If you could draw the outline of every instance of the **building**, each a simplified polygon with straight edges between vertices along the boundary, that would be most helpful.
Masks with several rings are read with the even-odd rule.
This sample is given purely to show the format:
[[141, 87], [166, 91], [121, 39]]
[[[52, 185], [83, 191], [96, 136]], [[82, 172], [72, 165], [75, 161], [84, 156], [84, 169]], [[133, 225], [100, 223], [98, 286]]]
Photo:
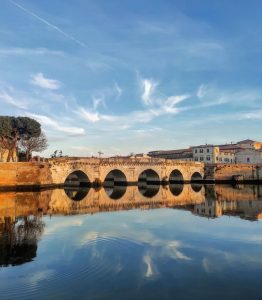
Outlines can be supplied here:
[[164, 151], [162, 150], [156, 151], [152, 151], [148, 153], [148, 156], [156, 158], [160, 158], [171, 159], [187, 161], [193, 161], [193, 153], [191, 148], [187, 148], [189, 149], [170, 150], [166, 150]]
[[242, 141], [241, 141], [237, 143], [238, 146], [245, 149], [253, 149], [258, 150], [262, 149], [262, 142], [255, 141], [253, 140], [247, 139]]
[[262, 163], [262, 149], [258, 150], [252, 149], [241, 149], [243, 150], [239, 151], [235, 154], [236, 158], [236, 162], [239, 163], [246, 163], [257, 164]]
[[194, 161], [197, 161], [207, 163], [215, 163], [218, 158], [219, 152], [219, 147], [217, 147], [213, 145], [199, 145], [201, 146], [196, 146], [192, 147]]
[[159, 158], [172, 159], [186, 161], [197, 161], [205, 163], [224, 163], [228, 164], [233, 163], [262, 163], [261, 156], [262, 146], [262, 142], [261, 142], [248, 139], [237, 142], [238, 143], [220, 144], [216, 145], [208, 144], [196, 146], [192, 146], [186, 149], [170, 150], [166, 150], [152, 151], [147, 154], [151, 157], [155, 157]]

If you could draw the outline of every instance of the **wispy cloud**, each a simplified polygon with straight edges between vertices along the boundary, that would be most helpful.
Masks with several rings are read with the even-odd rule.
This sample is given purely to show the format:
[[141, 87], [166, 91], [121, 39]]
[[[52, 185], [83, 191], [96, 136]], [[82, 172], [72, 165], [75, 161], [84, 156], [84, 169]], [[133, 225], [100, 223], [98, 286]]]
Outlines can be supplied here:
[[118, 98], [121, 97], [121, 96], [123, 92], [122, 88], [119, 86], [117, 82], [114, 83], [114, 89], [115, 87], [116, 94]]
[[64, 56], [64, 52], [55, 50], [51, 50], [46, 48], [27, 48], [13, 47], [11, 48], [0, 48], [0, 55], [5, 55], [24, 56], [26, 55], [31, 56], [51, 55], [54, 56]]
[[215, 86], [201, 84], [198, 89], [196, 93], [197, 98], [199, 99], [202, 107], [206, 107], [220, 105], [228, 104], [233, 106], [234, 105], [240, 106], [240, 105], [249, 107], [256, 106], [258, 101], [259, 103], [262, 99], [261, 95], [261, 91], [256, 89], [248, 89], [228, 90], [222, 89]]
[[34, 75], [33, 74], [31, 81], [31, 83], [35, 85], [36, 86], [43, 88], [43, 89], [54, 90], [60, 89], [62, 84], [61, 83], [60, 81], [53, 79], [46, 78], [42, 73], [38, 73]]
[[35, 119], [41, 123], [44, 127], [50, 128], [57, 131], [65, 133], [71, 136], [82, 135], [86, 134], [84, 128], [67, 126], [62, 125], [52, 118], [44, 115], [40, 115], [27, 112], [26, 115]]
[[99, 97], [94, 96], [92, 100], [93, 100], [93, 109], [95, 110], [100, 106], [104, 107], [106, 106], [105, 104], [104, 97], [103, 95]]
[[27, 101], [23, 100], [20, 99], [22, 98], [16, 98], [13, 96], [7, 91], [3, 89], [1, 90], [0, 88], [0, 101], [2, 101], [19, 109], [25, 109], [29, 106], [28, 105]]
[[152, 99], [151, 97], [154, 92], [156, 87], [157, 87], [158, 83], [150, 79], [141, 79], [141, 86], [143, 91], [142, 96], [142, 100], [145, 105], [149, 105], [153, 103]]
[[11, 3], [23, 11], [27, 14], [33, 17], [42, 23], [46, 25], [52, 29], [56, 31], [68, 39], [76, 43], [80, 46], [86, 48], [87, 48], [87, 45], [78, 39], [71, 35], [66, 32], [57, 26], [51, 23], [45, 19], [36, 14], [30, 10], [21, 5], [16, 2], [12, 0], [7, 0]]
[[178, 114], [186, 108], [177, 107], [176, 105], [180, 103], [189, 98], [190, 98], [190, 94], [174, 95], [167, 97], [155, 97], [154, 92], [157, 85], [156, 81], [140, 78], [140, 85], [142, 82], [143, 89], [141, 92], [141, 98], [145, 104], [146, 104], [147, 108], [143, 110], [135, 110], [123, 115], [110, 114], [104, 114], [100, 113], [97, 109], [100, 101], [93, 103], [93, 110], [88, 109], [81, 106], [77, 107], [75, 113], [83, 119], [91, 123], [97, 123], [106, 130], [113, 129], [111, 128], [125, 129], [129, 128], [137, 124], [143, 124], [151, 122], [154, 119], [163, 115], [174, 114]]
[[241, 120], [262, 120], [262, 110], [255, 110], [257, 111], [242, 112], [234, 114], [233, 113], [233, 117], [234, 119], [234, 115], [236, 119]]

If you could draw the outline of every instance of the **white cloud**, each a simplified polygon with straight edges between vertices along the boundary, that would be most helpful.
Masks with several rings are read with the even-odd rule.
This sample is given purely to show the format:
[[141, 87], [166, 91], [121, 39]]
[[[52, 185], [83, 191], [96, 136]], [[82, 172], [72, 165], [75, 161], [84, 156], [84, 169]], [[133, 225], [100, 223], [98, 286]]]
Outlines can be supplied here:
[[200, 85], [197, 92], [197, 96], [199, 99], [203, 97], [205, 94], [205, 85], [201, 84], [203, 85]]
[[148, 105], [153, 104], [152, 95], [154, 93], [156, 86], [157, 88], [158, 83], [153, 81], [154, 80], [146, 79], [141, 79], [141, 85], [143, 90], [142, 99], [143, 103], [146, 105]]
[[101, 106], [105, 107], [106, 105], [105, 106], [104, 96], [99, 97], [95, 97], [95, 95], [92, 100], [93, 100], [93, 109], [95, 110], [100, 106]]
[[[202, 85], [198, 89], [196, 95], [200, 101], [201, 107], [205, 107], [221, 105], [228, 104], [232, 106], [234, 105], [239, 107], [239, 105], [251, 107], [257, 106], [257, 102], [261, 101], [261, 91], [253, 89], [229, 90], [223, 90], [215, 86], [209, 85]], [[199, 107], [199, 103], [198, 105], [197, 107]]]
[[44, 89], [55, 90], [59, 89], [61, 86], [62, 85], [60, 81], [53, 79], [46, 78], [42, 73], [38, 73], [32, 76], [32, 78], [31, 83], [35, 85]]
[[255, 110], [257, 111], [252, 111], [239, 113], [235, 114], [236, 118], [240, 120], [262, 120], [262, 110]]
[[87, 121], [93, 123], [100, 121], [100, 117], [98, 113], [96, 112], [94, 113], [87, 110], [82, 107], [78, 107], [80, 108], [76, 111], [77, 114]]
[[28, 103], [26, 101], [19, 99], [15, 98], [9, 93], [5, 90], [0, 90], [0, 100], [17, 108], [22, 109], [26, 109], [28, 107]]
[[191, 97], [189, 96], [191, 95], [184, 94], [186, 95], [182, 95], [172, 96], [169, 97], [164, 101], [163, 106], [164, 110], [168, 113], [178, 113], [180, 111], [175, 105]]
[[85, 134], [85, 132], [84, 128], [76, 127], [72, 127], [60, 125], [58, 122], [51, 118], [47, 116], [34, 114], [30, 113], [27, 113], [28, 116], [33, 118], [37, 120], [42, 125], [53, 129], [67, 134], [70, 135], [81, 135]]
[[98, 107], [102, 101], [99, 99], [95, 99], [95, 103], [93, 100], [93, 110], [91, 111], [84, 108], [80, 106], [75, 110], [75, 113], [85, 120], [92, 123], [97, 123], [100, 127], [104, 127], [104, 130], [112, 130], [113, 128], [122, 129], [126, 129], [140, 123], [149, 123], [154, 119], [163, 115], [173, 114], [171, 115], [177, 114], [186, 109], [187, 108], [180, 108], [176, 107], [176, 105], [191, 97], [191, 96], [187, 94], [179, 95], [173, 95], [169, 97], [155, 98], [153, 94], [156, 87], [157, 83], [152, 80], [144, 79], [140, 79], [140, 83], [143, 87], [142, 96], [143, 102], [147, 105], [147, 109], [141, 110], [132, 111], [126, 114], [120, 115], [112, 115], [102, 114], [97, 111]]
[[13, 55], [22, 56], [26, 55], [31, 56], [45, 55], [64, 56], [64, 53], [61, 51], [52, 50], [45, 48], [25, 48], [13, 47], [11, 48], [1, 48], [0, 51], [0, 55]]
[[114, 85], [115, 90], [117, 97], [121, 97], [123, 91], [122, 88], [121, 89], [117, 82], [115, 82]]

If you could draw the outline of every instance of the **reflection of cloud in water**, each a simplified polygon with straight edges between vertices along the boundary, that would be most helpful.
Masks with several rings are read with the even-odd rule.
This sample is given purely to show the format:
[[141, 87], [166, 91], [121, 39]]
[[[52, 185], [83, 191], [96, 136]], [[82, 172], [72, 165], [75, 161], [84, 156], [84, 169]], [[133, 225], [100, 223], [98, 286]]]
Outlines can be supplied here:
[[34, 273], [30, 273], [30, 277], [27, 277], [26, 279], [30, 285], [35, 285], [39, 283], [40, 281], [47, 280], [54, 276], [55, 272], [55, 271], [51, 269], [49, 270], [38, 271]]
[[84, 220], [79, 218], [75, 219], [69, 217], [65, 220], [64, 218], [62, 222], [58, 219], [57, 221], [59, 222], [53, 224], [49, 223], [47, 228], [45, 229], [44, 234], [44, 235], [48, 235], [56, 233], [57, 235], [57, 232], [64, 229], [68, 227], [70, 228], [74, 226], [79, 226], [79, 227], [83, 225], [84, 221]]
[[146, 265], [146, 268], [145, 277], [150, 278], [151, 278], [157, 275], [158, 273], [156, 268], [152, 260], [152, 258], [148, 253], [143, 257], [143, 261]]
[[180, 248], [182, 246], [180, 241], [171, 241], [169, 242], [168, 242], [165, 248], [166, 254], [168, 256], [175, 259], [184, 260], [191, 260], [191, 258], [185, 255], [180, 251], [177, 249]]
[[231, 267], [235, 267], [236, 265], [244, 267], [257, 267], [262, 268], [262, 261], [260, 255], [254, 255], [254, 253], [249, 253], [247, 249], [247, 251], [242, 251], [235, 253], [233, 253], [212, 248], [202, 249], [200, 250], [204, 253], [204, 257], [202, 260], [202, 265], [204, 269], [207, 273], [212, 273], [223, 272], [224, 269]]

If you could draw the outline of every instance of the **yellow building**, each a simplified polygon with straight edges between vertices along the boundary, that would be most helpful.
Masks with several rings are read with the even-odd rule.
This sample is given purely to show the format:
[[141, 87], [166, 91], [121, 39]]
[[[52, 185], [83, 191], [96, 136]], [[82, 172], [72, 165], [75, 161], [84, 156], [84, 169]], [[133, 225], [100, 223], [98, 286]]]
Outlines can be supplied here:
[[255, 140], [245, 139], [247, 140], [240, 141], [236, 144], [240, 147], [246, 149], [253, 149], [257, 150], [262, 149], [262, 142], [254, 141]]

